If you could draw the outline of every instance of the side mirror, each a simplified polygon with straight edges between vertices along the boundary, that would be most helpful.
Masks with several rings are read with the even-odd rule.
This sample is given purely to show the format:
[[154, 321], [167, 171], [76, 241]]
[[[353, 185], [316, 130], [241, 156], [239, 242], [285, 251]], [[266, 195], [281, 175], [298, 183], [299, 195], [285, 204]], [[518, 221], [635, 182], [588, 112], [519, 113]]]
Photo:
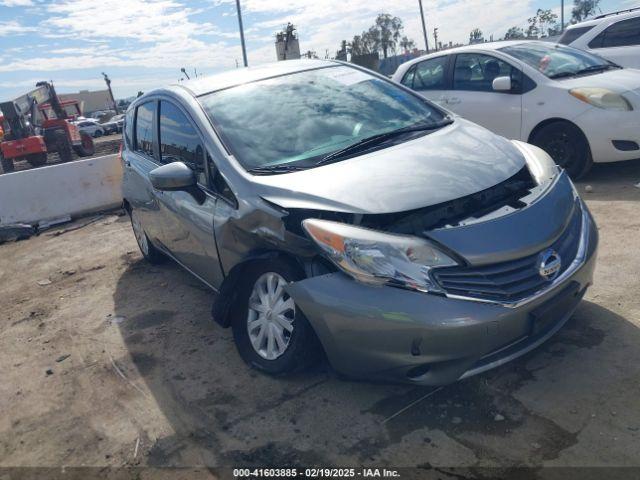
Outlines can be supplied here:
[[493, 80], [492, 85], [493, 90], [496, 91], [503, 92], [507, 91], [511, 91], [512, 85], [511, 78], [508, 76], [500, 76], [502, 77], [497, 77]]
[[197, 184], [197, 180], [195, 174], [188, 166], [181, 162], [172, 162], [152, 170], [149, 174], [150, 182], [156, 190], [166, 191], [185, 190], [189, 189]]

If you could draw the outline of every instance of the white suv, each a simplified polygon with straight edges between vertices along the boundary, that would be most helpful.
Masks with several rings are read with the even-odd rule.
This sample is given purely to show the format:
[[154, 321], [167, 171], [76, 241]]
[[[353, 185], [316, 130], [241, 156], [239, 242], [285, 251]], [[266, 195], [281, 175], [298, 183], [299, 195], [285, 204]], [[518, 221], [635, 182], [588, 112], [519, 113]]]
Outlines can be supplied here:
[[569, 26], [560, 38], [558, 42], [596, 54], [624, 67], [640, 69], [640, 7], [632, 9], [598, 16], [593, 19]]

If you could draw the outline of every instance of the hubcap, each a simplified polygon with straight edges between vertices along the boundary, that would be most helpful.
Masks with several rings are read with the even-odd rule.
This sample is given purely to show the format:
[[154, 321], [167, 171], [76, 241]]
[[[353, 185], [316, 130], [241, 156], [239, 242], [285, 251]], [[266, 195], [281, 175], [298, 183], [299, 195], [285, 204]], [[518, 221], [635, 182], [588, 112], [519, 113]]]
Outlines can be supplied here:
[[262, 357], [268, 360], [273, 360], [284, 354], [289, 345], [294, 328], [295, 306], [293, 299], [287, 295], [284, 289], [287, 283], [281, 275], [272, 272], [261, 275], [254, 285], [248, 304], [247, 329], [251, 343], [255, 351]]
[[574, 155], [573, 149], [568, 137], [565, 134], [559, 133], [548, 142], [548, 150], [552, 158], [561, 166], [567, 168], [572, 163]]
[[146, 255], [148, 255], [149, 251], [148, 241], [141, 224], [137, 214], [134, 210], [131, 215], [132, 225], [133, 231], [137, 242], [142, 252]]

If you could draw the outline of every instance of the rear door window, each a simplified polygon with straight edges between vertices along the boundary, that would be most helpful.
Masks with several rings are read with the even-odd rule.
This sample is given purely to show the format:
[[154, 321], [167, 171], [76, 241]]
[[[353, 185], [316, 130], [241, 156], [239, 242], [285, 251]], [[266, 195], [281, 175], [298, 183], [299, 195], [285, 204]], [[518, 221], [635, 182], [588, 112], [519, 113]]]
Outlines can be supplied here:
[[610, 26], [593, 39], [589, 44], [589, 47], [594, 49], [601, 48], [605, 48], [640, 45], [640, 17], [630, 19], [621, 21]]
[[593, 26], [587, 26], [583, 27], [578, 27], [569, 29], [564, 32], [558, 41], [560, 43], [565, 45], [569, 45], [593, 28]]
[[193, 124], [182, 111], [173, 103], [166, 101], [161, 101], [159, 118], [160, 134], [159, 142], [161, 159], [161, 163], [183, 162], [195, 172], [200, 183], [207, 184], [204, 164], [205, 155], [203, 146], [199, 135]]
[[154, 142], [153, 128], [154, 116], [156, 108], [156, 102], [152, 101], [138, 106], [136, 110], [136, 125], [135, 129], [136, 135], [136, 145], [135, 150], [153, 158], [154, 156], [153, 140]]
[[132, 148], [133, 132], [133, 127], [134, 121], [133, 123], [134, 110], [129, 110], [126, 114], [124, 120], [124, 139], [125, 143], [128, 148]]

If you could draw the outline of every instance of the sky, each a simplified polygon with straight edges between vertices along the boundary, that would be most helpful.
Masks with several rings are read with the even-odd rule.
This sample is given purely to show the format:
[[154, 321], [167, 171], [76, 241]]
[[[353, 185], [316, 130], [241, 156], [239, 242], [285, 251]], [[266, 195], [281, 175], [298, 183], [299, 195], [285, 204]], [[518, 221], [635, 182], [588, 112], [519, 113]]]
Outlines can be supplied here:
[[[124, 98], [149, 89], [177, 82], [182, 76], [180, 68], [185, 67], [188, 73], [209, 74], [236, 68], [236, 62], [242, 65], [235, 0], [0, 0], [0, 101], [14, 98], [35, 87], [37, 80], [53, 80], [59, 93], [106, 88], [101, 73], [109, 73], [116, 98]], [[350, 39], [370, 26], [378, 13], [389, 13], [403, 19], [406, 34], [424, 48], [418, 0], [241, 0], [249, 65], [275, 61], [274, 34], [290, 21], [298, 27], [301, 51], [313, 50], [322, 58], [335, 55], [342, 39]], [[433, 45], [432, 28], [438, 27], [440, 41], [467, 42], [471, 29], [479, 27], [487, 39], [493, 34], [495, 38], [501, 37], [512, 26], [524, 26], [538, 8], [560, 10], [560, 0], [423, 0], [430, 44]], [[601, 0], [600, 8], [604, 12], [640, 6], [640, 0]], [[572, 0], [566, 0], [565, 18], [570, 18]]]

